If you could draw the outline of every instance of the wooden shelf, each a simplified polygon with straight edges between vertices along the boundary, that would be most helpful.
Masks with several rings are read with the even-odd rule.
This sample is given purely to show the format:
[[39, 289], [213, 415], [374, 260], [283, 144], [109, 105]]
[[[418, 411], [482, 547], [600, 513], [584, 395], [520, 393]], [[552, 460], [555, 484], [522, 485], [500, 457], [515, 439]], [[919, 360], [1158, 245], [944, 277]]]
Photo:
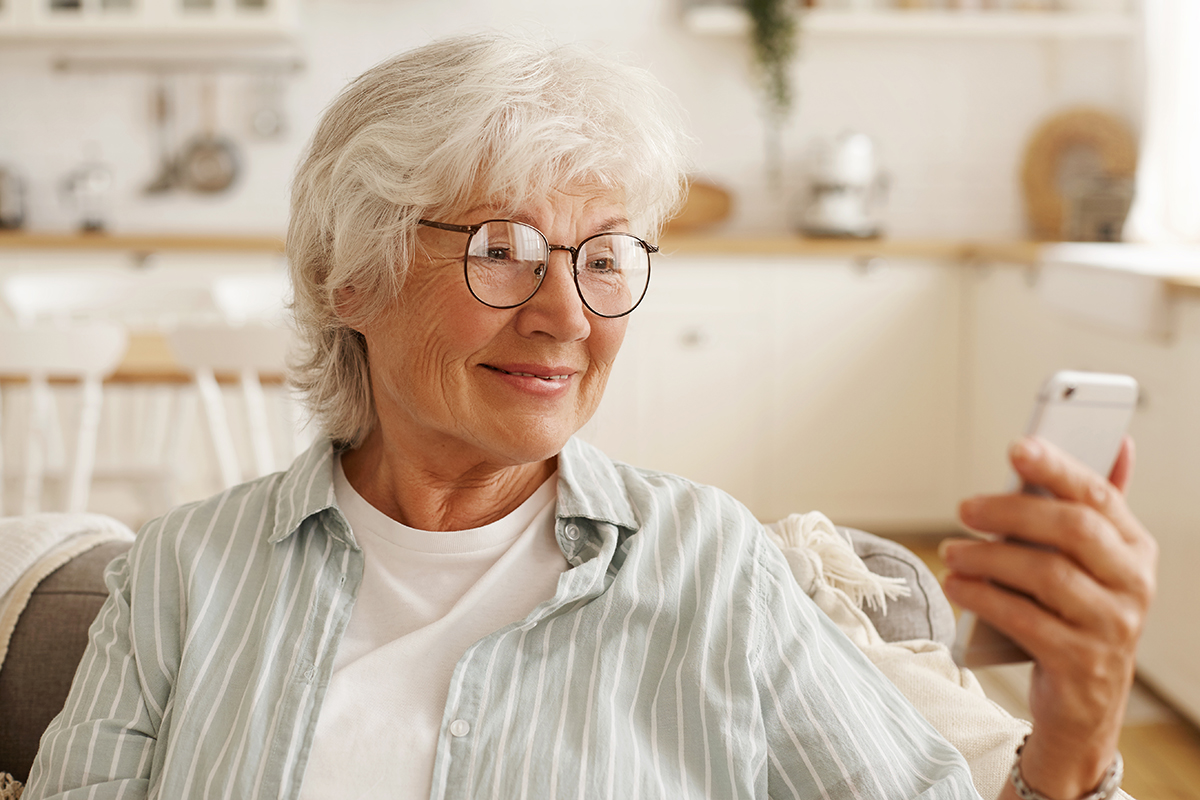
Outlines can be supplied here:
[[0, 250], [75, 250], [126, 251], [137, 254], [165, 251], [191, 250], [196, 251], [219, 251], [284, 252], [283, 236], [259, 235], [150, 234], [107, 234], [8, 232], [0, 232]]
[[767, 237], [689, 234], [663, 235], [658, 243], [664, 255], [680, 254], [697, 255], [765, 255], [867, 259], [874, 258], [904, 258], [949, 260], [967, 263], [982, 262], [1024, 264], [1039, 263], [1042, 243], [1031, 241], [983, 241], [948, 239], [819, 239], [800, 236], [773, 236]]
[[8, 46], [15, 44], [84, 43], [161, 43], [165, 40], [189, 42], [261, 44], [293, 41], [299, 33], [298, 3], [294, 0], [271, 0], [252, 7], [236, 3], [215, 3], [209, 8], [192, 8], [183, 0], [160, 0], [111, 6], [107, 3], [87, 2], [73, 8], [56, 7], [50, 0], [5, 0], [0, 5], [0, 39]]
[[[963, 38], [1132, 39], [1137, 29], [1136, 17], [1132, 14], [1102, 13], [907, 10], [885, 11], [842, 11], [815, 9], [802, 12], [801, 29], [804, 34], [831, 35], [929, 36]], [[684, 27], [694, 33], [704, 35], [740, 35], [749, 30], [749, 17], [740, 6], [722, 4], [695, 5], [684, 11]]]
[[[1029, 264], [1039, 262], [1041, 243], [1030, 241], [981, 241], [961, 239], [822, 239], [782, 235], [668, 234], [658, 242], [664, 254], [715, 255], [767, 255], [858, 258], [884, 257], [901, 258], [927, 258], [966, 261], [985, 261]], [[62, 250], [123, 251], [139, 254], [167, 251], [283, 252], [284, 244], [282, 236], [259, 235], [225, 236], [194, 234], [91, 234], [0, 232], [0, 250]]]
[[[666, 234], [659, 240], [663, 255], [766, 255], [863, 259], [880, 258], [934, 259], [972, 263], [1035, 265], [1042, 262], [1042, 250], [1048, 243], [1024, 240], [910, 239], [818, 239], [799, 236], [771, 236], [692, 234]], [[283, 237], [267, 235], [142, 234], [90, 234], [5, 232], [0, 232], [0, 253], [9, 250], [125, 251], [137, 255], [166, 251], [238, 252], [283, 253]], [[1174, 292], [1200, 297], [1200, 277], [1183, 275], [1164, 278]]]

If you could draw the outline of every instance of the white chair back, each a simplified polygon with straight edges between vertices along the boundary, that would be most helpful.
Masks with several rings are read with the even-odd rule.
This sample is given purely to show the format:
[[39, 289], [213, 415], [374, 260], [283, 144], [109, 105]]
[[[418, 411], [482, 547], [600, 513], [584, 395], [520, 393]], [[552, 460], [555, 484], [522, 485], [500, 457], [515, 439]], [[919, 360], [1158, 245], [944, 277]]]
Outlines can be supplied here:
[[[57, 431], [57, 412], [50, 389], [50, 379], [68, 379], [79, 384], [81, 393], [76, 426], [76, 441], [72, 456], [64, 511], [75, 512], [86, 510], [95, 456], [96, 439], [102, 403], [101, 381], [115, 370], [126, 352], [128, 335], [122, 326], [109, 322], [93, 322], [79, 325], [39, 324], [22, 326], [0, 325], [0, 375], [9, 380], [20, 380], [28, 383], [30, 401], [26, 432], [22, 513], [29, 514], [40, 510], [42, 491], [46, 476], [46, 453], [50, 437]], [[5, 450], [0, 440], [0, 512], [3, 508]], [[6, 430], [0, 417], [0, 431]]]
[[82, 267], [72, 268], [36, 270], [15, 272], [5, 277], [0, 287], [5, 302], [17, 321], [23, 324], [31, 324], [40, 320], [68, 321], [81, 318], [114, 317], [114, 312], [136, 292], [137, 276], [133, 270], [111, 267]]
[[257, 373], [281, 375], [284, 371], [290, 338], [289, 332], [282, 327], [259, 324], [234, 326], [216, 325], [182, 325], [167, 334], [172, 352], [179, 366], [188, 371], [206, 368], [218, 373], [240, 373], [246, 369]]
[[[181, 368], [192, 373], [205, 415], [221, 481], [226, 488], [246, 478], [268, 474], [277, 468], [276, 450], [281, 448], [289, 461], [304, 443], [296, 423], [295, 406], [285, 391], [279, 399], [282, 407], [274, 414], [270, 413], [261, 378], [267, 377], [278, 383], [285, 370], [290, 338], [289, 330], [275, 325], [251, 324], [239, 326], [180, 326], [167, 334], [174, 357]], [[247, 436], [253, 457], [254, 475], [244, 475], [226, 409], [226, 402], [217, 378], [221, 373], [234, 377], [240, 386], [245, 414]], [[275, 447], [278, 439], [282, 448]]]
[[230, 324], [238, 325], [253, 322], [282, 323], [286, 318], [291, 289], [287, 274], [284, 270], [273, 270], [224, 275], [213, 278], [212, 293], [214, 303]]

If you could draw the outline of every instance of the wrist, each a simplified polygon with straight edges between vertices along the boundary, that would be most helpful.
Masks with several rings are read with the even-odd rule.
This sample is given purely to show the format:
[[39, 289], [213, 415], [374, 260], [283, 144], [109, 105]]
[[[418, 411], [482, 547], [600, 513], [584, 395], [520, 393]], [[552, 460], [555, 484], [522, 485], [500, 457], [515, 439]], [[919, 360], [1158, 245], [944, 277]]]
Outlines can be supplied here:
[[1036, 755], [1026, 752], [1027, 737], [1018, 748], [1015, 761], [1010, 773], [1010, 782], [1020, 800], [1106, 800], [1116, 795], [1123, 777], [1123, 762], [1119, 752], [1114, 753], [1116, 757], [1093, 765], [1084, 765], [1082, 769], [1074, 774], [1060, 768], [1039, 768]]

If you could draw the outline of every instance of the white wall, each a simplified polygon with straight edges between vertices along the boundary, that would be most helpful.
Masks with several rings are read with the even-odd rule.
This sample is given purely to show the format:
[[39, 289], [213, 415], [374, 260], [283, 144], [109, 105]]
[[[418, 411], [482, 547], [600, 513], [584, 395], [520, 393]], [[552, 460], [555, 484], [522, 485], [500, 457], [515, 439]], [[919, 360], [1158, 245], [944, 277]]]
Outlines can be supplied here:
[[[784, 136], [787, 165], [783, 197], [766, 189], [763, 165], [763, 135], [745, 41], [740, 36], [696, 36], [682, 28], [680, 0], [614, 0], [564, 3], [559, 0], [308, 0], [302, 3], [302, 51], [308, 67], [286, 86], [289, 132], [279, 140], [255, 140], [248, 127], [254, 85], [245, 75], [220, 77], [220, 127], [242, 146], [244, 176], [230, 191], [214, 196], [143, 196], [139, 189], [154, 175], [158, 149], [151, 122], [151, 76], [134, 73], [61, 73], [50, 70], [50, 57], [75, 52], [78, 46], [0, 45], [0, 163], [18, 166], [30, 182], [29, 228], [68, 229], [77, 219], [56, 188], [64, 175], [94, 149], [113, 168], [112, 228], [119, 231], [283, 232], [286, 218], [286, 187], [294, 164], [322, 108], [348, 79], [390, 54], [449, 33], [488, 27], [542, 32], [557, 40], [580, 39], [630, 54], [680, 95], [691, 117], [701, 173], [736, 191], [736, 210], [729, 229], [780, 233], [788, 228], [788, 197], [798, 184], [804, 151], [813, 138], [853, 126], [877, 138], [891, 178], [890, 231], [895, 236], [1017, 237], [1024, 232], [1017, 176], [1023, 144], [1041, 117], [1080, 101], [1103, 106], [1136, 123], [1141, 95], [1134, 42], [826, 35], [805, 38], [796, 68], [799, 106]], [[199, 78], [176, 79], [180, 103], [177, 141], [198, 129]]]

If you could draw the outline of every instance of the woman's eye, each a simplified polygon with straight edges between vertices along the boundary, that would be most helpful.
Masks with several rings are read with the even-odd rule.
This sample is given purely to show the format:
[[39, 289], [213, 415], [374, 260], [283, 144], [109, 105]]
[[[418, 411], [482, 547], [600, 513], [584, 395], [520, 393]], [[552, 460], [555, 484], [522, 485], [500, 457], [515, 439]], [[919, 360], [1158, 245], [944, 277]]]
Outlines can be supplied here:
[[612, 272], [616, 270], [616, 261], [610, 257], [594, 257], [588, 259], [586, 267], [589, 271], [596, 272]]
[[497, 260], [506, 260], [510, 258], [510, 251], [507, 247], [494, 246], [486, 248], [486, 258]]

